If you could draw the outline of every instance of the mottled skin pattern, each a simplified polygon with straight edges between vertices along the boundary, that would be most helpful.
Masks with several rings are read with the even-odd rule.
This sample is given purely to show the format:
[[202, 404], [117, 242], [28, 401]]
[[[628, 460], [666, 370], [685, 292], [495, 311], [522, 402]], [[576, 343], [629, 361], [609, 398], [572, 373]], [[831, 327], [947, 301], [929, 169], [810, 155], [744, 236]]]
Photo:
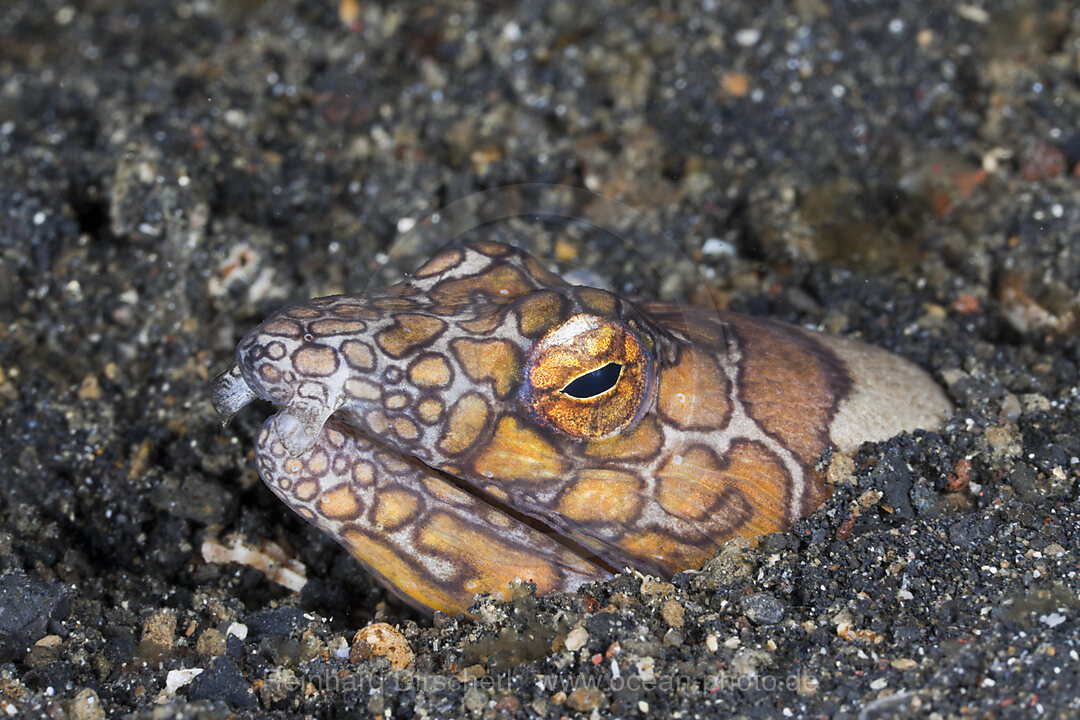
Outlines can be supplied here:
[[[633, 302], [602, 290], [568, 285], [520, 250], [496, 243], [474, 243], [446, 248], [404, 282], [378, 292], [321, 298], [275, 313], [241, 341], [235, 367], [214, 381], [214, 405], [225, 421], [256, 396], [284, 407], [261, 428], [257, 449], [258, 470], [269, 487], [294, 510], [339, 541], [390, 588], [420, 608], [462, 612], [480, 591], [501, 594], [514, 579], [535, 581], [539, 592], [568, 590], [627, 566], [662, 576], [699, 566], [727, 540], [782, 530], [821, 503], [827, 492], [810, 468], [820, 452], [939, 423], [951, 405], [924, 372], [885, 351], [775, 322], [652, 301]], [[607, 365], [609, 378], [581, 393], [572, 382], [584, 375], [596, 380]]]

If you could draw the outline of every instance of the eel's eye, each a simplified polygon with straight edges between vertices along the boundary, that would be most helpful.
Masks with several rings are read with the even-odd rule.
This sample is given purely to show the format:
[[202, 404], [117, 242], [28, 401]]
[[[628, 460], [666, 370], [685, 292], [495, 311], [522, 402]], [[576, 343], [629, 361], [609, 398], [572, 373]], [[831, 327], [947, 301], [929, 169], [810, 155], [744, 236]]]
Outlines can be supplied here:
[[654, 377], [653, 362], [640, 337], [623, 323], [591, 314], [580, 314], [573, 316], [547, 333], [533, 348], [527, 363], [520, 399], [540, 422], [574, 437], [585, 439], [599, 439], [613, 435], [639, 420], [646, 410]]

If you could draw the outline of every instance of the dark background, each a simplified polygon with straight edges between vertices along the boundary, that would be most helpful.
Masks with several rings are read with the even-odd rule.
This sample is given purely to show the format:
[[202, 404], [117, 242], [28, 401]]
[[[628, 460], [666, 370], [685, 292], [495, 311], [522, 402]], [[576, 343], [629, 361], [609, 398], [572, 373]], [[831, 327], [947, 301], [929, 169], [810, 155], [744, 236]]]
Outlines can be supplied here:
[[[275, 714], [508, 717], [716, 715], [872, 718], [937, 712], [942, 717], [1070, 716], [1077, 712], [1080, 405], [1077, 328], [1080, 298], [1080, 12], [1072, 2], [828, 2], [361, 3], [224, 1], [75, 3], [8, 0], [0, 12], [0, 711], [25, 717], [209, 716]], [[837, 486], [826, 506], [792, 530], [658, 586], [629, 575], [578, 596], [483, 605], [480, 621], [423, 619], [385, 595], [341, 549], [289, 513], [259, 482], [251, 458], [252, 435], [268, 408], [249, 409], [222, 431], [208, 403], [208, 379], [229, 366], [236, 339], [274, 308], [296, 299], [362, 288], [411, 268], [438, 239], [399, 243], [411, 223], [472, 192], [523, 182], [578, 185], [621, 201], [661, 229], [598, 236], [585, 227], [520, 220], [485, 228], [499, 238], [527, 240], [618, 288], [723, 306], [828, 329], [893, 349], [932, 370], [959, 407], [943, 432], [900, 437], [820, 464]], [[246, 565], [205, 562], [202, 545], [234, 538], [255, 548], [272, 541], [306, 569], [307, 587], [295, 594]], [[389, 676], [386, 660], [346, 657], [354, 632], [377, 618], [399, 624], [417, 656], [411, 669]], [[169, 671], [205, 668], [207, 672], [172, 695], [165, 687]], [[567, 632], [580, 625], [589, 637], [574, 653], [565, 649]], [[314, 677], [350, 678], [351, 684], [318, 692]], [[492, 682], [434, 689], [438, 678]]]

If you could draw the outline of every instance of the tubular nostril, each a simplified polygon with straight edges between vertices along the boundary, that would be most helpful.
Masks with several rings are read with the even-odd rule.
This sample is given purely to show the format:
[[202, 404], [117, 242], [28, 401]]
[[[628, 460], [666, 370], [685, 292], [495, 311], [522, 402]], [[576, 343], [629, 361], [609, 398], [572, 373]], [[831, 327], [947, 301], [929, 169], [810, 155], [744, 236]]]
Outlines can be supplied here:
[[235, 365], [229, 370], [220, 374], [211, 382], [211, 402], [223, 425], [227, 426], [238, 411], [256, 398], [256, 394], [242, 376], [239, 366]]

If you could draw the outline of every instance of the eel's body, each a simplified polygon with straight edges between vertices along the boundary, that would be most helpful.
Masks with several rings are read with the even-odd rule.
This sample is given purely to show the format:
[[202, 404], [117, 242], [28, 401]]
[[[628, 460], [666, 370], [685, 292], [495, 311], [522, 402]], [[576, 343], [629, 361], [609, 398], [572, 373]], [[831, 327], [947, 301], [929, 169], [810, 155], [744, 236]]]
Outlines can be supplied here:
[[523, 251], [490, 242], [446, 248], [404, 282], [378, 292], [321, 298], [277, 312], [245, 337], [237, 349], [237, 365], [214, 380], [213, 405], [225, 422], [256, 396], [284, 407], [258, 433], [257, 466], [263, 479], [292, 509], [337, 540], [391, 589], [420, 608], [462, 612], [480, 591], [501, 594], [514, 579], [533, 580], [539, 592], [570, 590], [627, 566], [663, 576], [699, 566], [727, 540], [781, 530], [819, 505], [827, 492], [810, 467], [826, 447], [849, 448], [911, 429], [937, 427], [952, 406], [929, 375], [903, 359], [874, 347], [776, 322], [656, 302], [632, 302], [602, 290], [568, 285]]

